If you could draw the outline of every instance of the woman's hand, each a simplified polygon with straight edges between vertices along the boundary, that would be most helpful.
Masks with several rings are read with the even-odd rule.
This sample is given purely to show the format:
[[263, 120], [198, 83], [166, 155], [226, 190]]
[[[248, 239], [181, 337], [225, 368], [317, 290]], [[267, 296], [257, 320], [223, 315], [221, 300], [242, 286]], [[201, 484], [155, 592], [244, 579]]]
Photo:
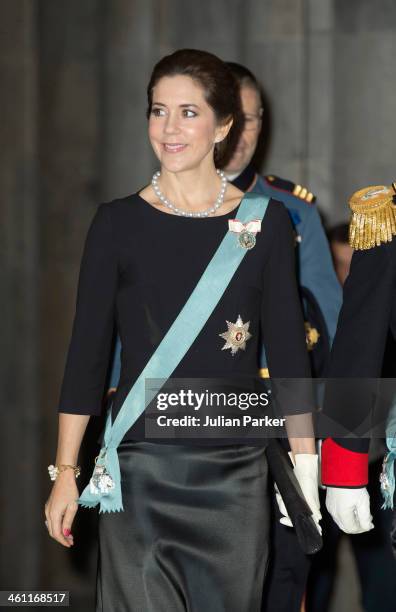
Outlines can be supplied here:
[[74, 543], [71, 531], [73, 521], [78, 509], [77, 501], [79, 494], [74, 474], [72, 470], [65, 470], [58, 475], [54, 484], [50, 495], [45, 505], [45, 512], [47, 528], [50, 536], [64, 546], [70, 548]]
[[[294, 467], [294, 473], [303, 493], [305, 499], [312, 512], [312, 516], [315, 522], [317, 528], [320, 534], [322, 533], [321, 527], [319, 523], [321, 519], [320, 504], [318, 490], [318, 455], [314, 454], [295, 454], [293, 459], [293, 454], [289, 452], [289, 455]], [[279, 509], [282, 515], [280, 522], [284, 525], [292, 527], [293, 526], [280, 493], [275, 485], [276, 497]]]

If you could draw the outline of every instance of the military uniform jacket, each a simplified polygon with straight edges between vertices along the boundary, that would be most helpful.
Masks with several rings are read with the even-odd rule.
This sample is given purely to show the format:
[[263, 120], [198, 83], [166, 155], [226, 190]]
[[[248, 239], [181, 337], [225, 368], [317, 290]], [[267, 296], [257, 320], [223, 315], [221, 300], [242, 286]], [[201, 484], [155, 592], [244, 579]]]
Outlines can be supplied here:
[[[326, 395], [325, 410], [332, 418], [344, 424], [350, 431], [354, 431], [359, 424], [368, 418], [373, 407], [371, 392], [374, 381], [370, 380], [381, 376], [382, 367], [388, 331], [396, 338], [396, 239], [387, 244], [383, 244], [370, 250], [354, 251], [350, 272], [344, 286], [344, 298], [332, 351], [328, 374], [329, 378], [359, 379], [361, 383], [361, 393], [357, 395], [355, 385], [347, 407], [345, 399], [350, 383], [346, 381], [343, 390], [343, 399], [330, 384]], [[357, 487], [367, 484], [368, 477], [367, 472], [369, 439], [365, 438], [339, 438], [326, 440], [323, 444], [322, 453], [322, 477], [324, 484], [336, 486]]]

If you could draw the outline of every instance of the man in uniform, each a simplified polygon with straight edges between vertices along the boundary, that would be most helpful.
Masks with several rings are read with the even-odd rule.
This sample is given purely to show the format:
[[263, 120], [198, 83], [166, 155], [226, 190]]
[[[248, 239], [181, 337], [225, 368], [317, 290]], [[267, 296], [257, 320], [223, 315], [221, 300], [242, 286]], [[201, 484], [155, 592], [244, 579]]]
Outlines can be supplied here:
[[[325, 412], [336, 425], [341, 425], [349, 432], [353, 432], [370, 414], [373, 408], [372, 396], [373, 384], [381, 375], [388, 331], [396, 338], [396, 224], [395, 208], [396, 200], [396, 183], [390, 187], [384, 186], [368, 187], [355, 193], [349, 202], [353, 213], [350, 229], [350, 243], [354, 250], [350, 272], [344, 286], [344, 298], [332, 351], [328, 374], [330, 380], [326, 393]], [[345, 438], [327, 438], [322, 444], [322, 482], [329, 487], [327, 493], [327, 505], [330, 513], [341, 529], [348, 533], [358, 533], [372, 529], [368, 496], [365, 489], [368, 479], [368, 453], [369, 439], [349, 437]], [[338, 502], [342, 496], [352, 501], [335, 507], [338, 492]], [[364, 393], [360, 393], [354, 380], [358, 380], [364, 389]], [[343, 397], [347, 397], [349, 404], [347, 411]], [[331, 379], [337, 379], [333, 385]]]
[[[363, 534], [357, 538], [352, 534], [347, 538], [355, 561], [359, 584], [361, 605], [365, 612], [378, 612], [378, 602], [382, 601], [383, 612], [394, 612], [396, 597], [396, 583], [394, 579], [396, 571], [396, 561], [393, 557], [389, 537], [392, 521], [392, 512], [381, 509], [382, 502], [378, 480], [381, 470], [385, 446], [382, 438], [376, 438], [370, 446], [368, 491], [371, 499], [371, 506], [376, 530]], [[323, 549], [314, 557], [308, 583], [306, 607], [308, 612], [327, 612], [330, 606], [331, 596], [337, 576], [338, 555], [341, 542], [344, 540], [343, 534], [326, 512], [322, 510], [323, 518], [322, 526], [325, 535]], [[328, 232], [336, 273], [343, 286], [348, 275], [354, 250], [349, 243], [349, 226], [347, 222], [336, 226]], [[396, 360], [395, 345], [388, 336], [387, 346], [381, 376], [393, 378], [396, 372]], [[382, 383], [380, 396], [386, 409], [387, 402]], [[333, 360], [336, 355], [336, 345], [334, 345]], [[348, 338], [348, 329], [343, 330]], [[386, 379], [386, 384], [389, 388], [390, 381]], [[376, 416], [380, 413], [377, 408]], [[329, 386], [333, 382], [328, 380]], [[345, 410], [351, 407], [346, 405]], [[358, 250], [359, 245], [354, 244]]]
[[[240, 85], [242, 108], [245, 120], [244, 127], [233, 157], [223, 169], [231, 182], [243, 191], [250, 191], [282, 201], [288, 210], [295, 231], [296, 245], [297, 274], [306, 322], [307, 344], [310, 354], [313, 373], [317, 376], [323, 375], [327, 364], [331, 344], [335, 333], [342, 296], [341, 288], [336, 276], [327, 239], [317, 210], [314, 204], [315, 196], [306, 188], [274, 175], [259, 176], [253, 161], [259, 141], [267, 137], [263, 130], [264, 95], [256, 78], [247, 68], [236, 63], [230, 62], [228, 64]], [[267, 375], [264, 354], [262, 364], [262, 374]]]
[[[350, 244], [354, 251], [349, 275], [344, 286], [344, 298], [330, 360], [324, 408], [324, 412], [335, 428], [342, 426], [346, 432], [363, 433], [368, 424], [386, 421], [386, 413], [394, 402], [394, 379], [376, 380], [384, 374], [394, 376], [395, 356], [388, 335], [396, 337], [396, 182], [391, 186], [376, 186], [358, 190], [349, 201], [353, 215], [350, 226]], [[322, 447], [322, 483], [327, 486], [326, 507], [339, 528], [349, 534], [363, 533], [373, 529], [368, 490], [369, 437], [337, 437], [336, 433], [324, 441]], [[395, 565], [389, 540], [387, 545], [377, 545], [384, 537], [384, 526], [390, 527], [391, 517], [378, 521], [375, 546], [368, 547], [359, 569], [365, 584], [362, 590], [364, 610], [394, 611], [396, 598]], [[393, 489], [386, 477], [383, 483], [390, 507], [393, 503]], [[378, 409], [384, 402], [383, 389], [391, 383], [384, 415], [378, 414]], [[388, 459], [384, 475], [394, 473], [394, 464]]]
[[[329, 381], [327, 386], [324, 411], [337, 428], [340, 424], [348, 432], [356, 432], [361, 423], [368, 422], [373, 409], [376, 392], [376, 381], [381, 375], [387, 339], [388, 331], [396, 338], [396, 210], [396, 182], [391, 186], [369, 187], [356, 192], [349, 201], [353, 213], [350, 229], [350, 244], [355, 249], [349, 275], [344, 286], [344, 298], [332, 351], [328, 374]], [[366, 487], [368, 480], [368, 458], [369, 438], [355, 437], [328, 437], [322, 444], [322, 483], [327, 486], [326, 505], [331, 515], [339, 527], [347, 533], [362, 533], [373, 528], [369, 499]]]

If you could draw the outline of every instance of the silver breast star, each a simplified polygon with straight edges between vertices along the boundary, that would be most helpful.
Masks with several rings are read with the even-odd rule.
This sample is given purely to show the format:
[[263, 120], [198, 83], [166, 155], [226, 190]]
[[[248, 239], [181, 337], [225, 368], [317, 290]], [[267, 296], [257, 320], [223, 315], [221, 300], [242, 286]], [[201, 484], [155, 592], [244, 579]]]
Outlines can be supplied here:
[[239, 314], [236, 323], [232, 323], [228, 321], [226, 321], [228, 329], [226, 332], [219, 334], [226, 342], [222, 349], [223, 350], [230, 349], [233, 356], [240, 349], [245, 350], [247, 340], [252, 337], [248, 330], [250, 325], [250, 320], [244, 324]]

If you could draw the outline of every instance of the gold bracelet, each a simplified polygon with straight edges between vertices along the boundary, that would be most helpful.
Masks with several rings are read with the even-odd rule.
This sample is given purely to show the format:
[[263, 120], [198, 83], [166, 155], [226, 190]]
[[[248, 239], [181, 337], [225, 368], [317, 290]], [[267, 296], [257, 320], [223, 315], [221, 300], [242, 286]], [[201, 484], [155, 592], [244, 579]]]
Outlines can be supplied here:
[[51, 481], [55, 481], [58, 475], [62, 472], [68, 469], [72, 469], [74, 472], [76, 479], [80, 474], [81, 470], [81, 466], [75, 466], [66, 464], [62, 464], [58, 466], [51, 465], [48, 466], [48, 470]]

